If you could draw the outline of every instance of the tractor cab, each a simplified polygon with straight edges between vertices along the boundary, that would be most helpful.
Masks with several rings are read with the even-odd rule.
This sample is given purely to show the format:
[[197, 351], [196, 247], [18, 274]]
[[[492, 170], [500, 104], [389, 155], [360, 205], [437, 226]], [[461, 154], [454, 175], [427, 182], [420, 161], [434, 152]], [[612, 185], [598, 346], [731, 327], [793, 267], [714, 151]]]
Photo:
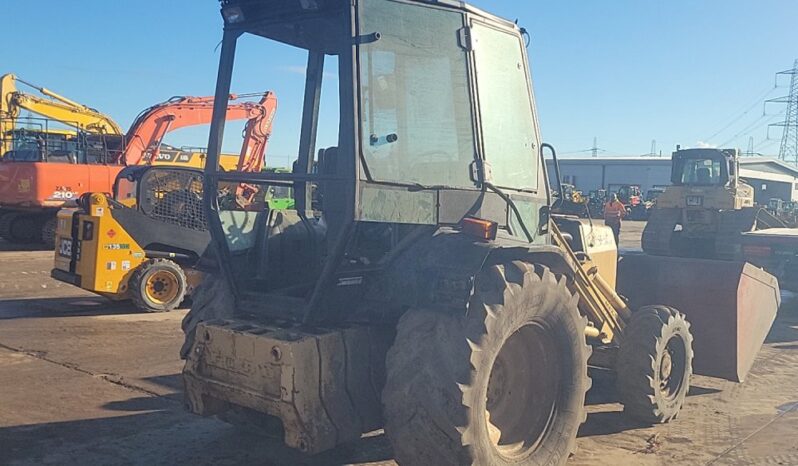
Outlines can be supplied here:
[[672, 157], [672, 173], [671, 180], [674, 185], [681, 186], [729, 186], [737, 176], [737, 150], [705, 149], [686, 149], [676, 151]]
[[[263, 294], [276, 294], [293, 303], [298, 319], [309, 319], [326, 312], [319, 304], [333, 302], [328, 293], [339, 294], [353, 300], [366, 289], [372, 272], [380, 269], [412, 242], [408, 238], [446, 226], [457, 228], [466, 217], [484, 220], [490, 232], [513, 243], [547, 243], [549, 192], [540, 150], [541, 144], [522, 32], [515, 24], [459, 3], [443, 2], [364, 0], [354, 3], [342, 0], [276, 1], [225, 1], [221, 7], [225, 23], [215, 111], [209, 142], [205, 186], [211, 210], [210, 229], [239, 297], [250, 299], [263, 309], [275, 300], [263, 299]], [[218, 159], [224, 133], [223, 117], [231, 80], [237, 43], [303, 54], [304, 93], [292, 101], [287, 93], [280, 103], [302, 113], [296, 157], [290, 171], [247, 173], [220, 169]], [[250, 186], [259, 194], [245, 205], [234, 202], [236, 186]], [[292, 189], [294, 203], [267, 202], [288, 188]], [[247, 55], [235, 62], [245, 68]], [[324, 108], [322, 102], [331, 102], [335, 109]]]

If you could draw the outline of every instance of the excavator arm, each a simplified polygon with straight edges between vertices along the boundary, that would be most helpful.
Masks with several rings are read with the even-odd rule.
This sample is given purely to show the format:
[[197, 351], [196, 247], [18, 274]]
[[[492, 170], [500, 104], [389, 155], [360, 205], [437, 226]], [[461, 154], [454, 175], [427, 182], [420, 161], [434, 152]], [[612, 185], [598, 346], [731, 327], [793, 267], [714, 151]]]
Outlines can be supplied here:
[[[21, 110], [26, 110], [85, 132], [110, 135], [121, 135], [125, 133], [112, 118], [96, 110], [60, 95], [48, 89], [34, 85], [18, 78], [11, 73], [0, 77], [0, 117], [3, 121], [2, 126], [3, 134], [14, 129], [13, 122], [18, 117]], [[17, 82], [24, 84], [41, 93], [44, 97], [37, 96], [19, 91], [16, 86]]]
[[[210, 123], [213, 107], [213, 97], [175, 97], [167, 101], [149, 108], [140, 114], [131, 127], [126, 137], [126, 145], [122, 160], [126, 165], [150, 164], [158, 160], [161, 144], [166, 134], [180, 128]], [[273, 93], [267, 91], [260, 102], [233, 102], [240, 98], [231, 94], [226, 116], [227, 121], [242, 120], [249, 120], [245, 132], [245, 143], [237, 166], [243, 170], [260, 169], [263, 163], [263, 155], [270, 131], [277, 100]]]
[[277, 109], [277, 97], [271, 92], [266, 92], [258, 104], [259, 108], [259, 114], [247, 122], [244, 133], [244, 141], [238, 163], [237, 171], [250, 172], [254, 172], [261, 171], [265, 161], [263, 155], [266, 152], [268, 141], [272, 131], [273, 120]]

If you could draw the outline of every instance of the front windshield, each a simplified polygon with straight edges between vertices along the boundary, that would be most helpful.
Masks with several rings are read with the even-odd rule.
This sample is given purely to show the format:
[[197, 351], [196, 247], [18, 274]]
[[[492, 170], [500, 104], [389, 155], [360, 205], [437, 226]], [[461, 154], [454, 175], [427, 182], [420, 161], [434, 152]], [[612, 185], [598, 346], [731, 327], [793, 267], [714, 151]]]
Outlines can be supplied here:
[[536, 123], [533, 117], [533, 106], [521, 39], [518, 35], [480, 23], [474, 23], [475, 56], [485, 159], [490, 165], [494, 184], [504, 188], [533, 190], [538, 188], [539, 162], [537, 147]]
[[721, 184], [722, 178], [721, 166], [721, 161], [717, 159], [707, 158], [690, 158], [682, 161], [679, 176], [680, 183], [684, 184], [707, 185], [714, 185]]
[[469, 187], [475, 186], [470, 177], [470, 165], [474, 159], [474, 147], [466, 52], [459, 44], [457, 34], [441, 34], [440, 31], [456, 31], [463, 28], [463, 14], [432, 8], [409, 8], [404, 4], [392, 1], [365, 1], [361, 30], [366, 34], [379, 32], [380, 39], [360, 48], [360, 65], [362, 120], [362, 150], [368, 174], [376, 181]]

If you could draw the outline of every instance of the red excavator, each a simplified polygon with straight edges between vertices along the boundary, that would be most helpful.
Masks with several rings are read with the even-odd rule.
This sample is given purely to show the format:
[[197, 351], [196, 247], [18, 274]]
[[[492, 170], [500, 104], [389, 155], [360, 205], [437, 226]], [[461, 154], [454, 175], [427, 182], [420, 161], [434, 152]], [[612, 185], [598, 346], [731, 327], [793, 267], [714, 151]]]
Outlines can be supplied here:
[[[165, 134], [180, 128], [210, 123], [213, 104], [213, 97], [176, 97], [145, 110], [137, 118], [125, 136], [120, 147], [77, 145], [72, 157], [60, 158], [54, 163], [44, 149], [37, 161], [19, 161], [8, 159], [0, 160], [0, 237], [10, 241], [23, 243], [40, 242], [53, 247], [57, 211], [71, 201], [75, 201], [85, 192], [110, 192], [117, 174], [127, 165], [159, 164], [203, 168], [205, 158], [203, 152], [187, 151], [162, 146]], [[274, 94], [266, 92], [260, 102], [244, 101], [229, 104], [226, 115], [227, 120], [253, 120], [259, 115], [267, 115], [262, 120], [270, 122], [277, 103]], [[240, 162], [239, 157], [227, 155], [225, 159], [231, 170]], [[230, 102], [255, 95], [230, 95]]]

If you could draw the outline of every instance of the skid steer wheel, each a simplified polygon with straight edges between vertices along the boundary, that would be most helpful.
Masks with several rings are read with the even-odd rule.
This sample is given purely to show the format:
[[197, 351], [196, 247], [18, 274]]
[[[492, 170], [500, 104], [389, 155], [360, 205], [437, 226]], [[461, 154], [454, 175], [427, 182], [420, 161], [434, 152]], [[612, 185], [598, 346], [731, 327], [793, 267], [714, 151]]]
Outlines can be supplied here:
[[478, 276], [467, 314], [462, 315], [418, 309], [408, 311], [400, 320], [395, 341], [387, 356], [387, 380], [382, 396], [385, 418], [385, 432], [393, 446], [396, 460], [403, 465], [538, 465], [563, 464], [574, 450], [577, 429], [586, 418], [584, 402], [590, 383], [587, 373], [587, 361], [590, 351], [584, 336], [586, 320], [578, 315], [577, 298], [568, 291], [565, 278], [558, 278], [545, 267], [519, 262], [488, 267]]
[[692, 341], [688, 323], [683, 315], [674, 309], [664, 306], [645, 306], [636, 311], [625, 329], [617, 360], [617, 387], [621, 403], [624, 405], [624, 413], [638, 420], [650, 423], [665, 423], [675, 418], [682, 406], [689, 390], [693, 356]]
[[165, 259], [150, 259], [138, 267], [130, 278], [129, 289], [134, 304], [141, 310], [148, 312], [160, 312], [173, 310], [183, 301], [187, 288], [187, 279], [181, 267], [172, 261]]

